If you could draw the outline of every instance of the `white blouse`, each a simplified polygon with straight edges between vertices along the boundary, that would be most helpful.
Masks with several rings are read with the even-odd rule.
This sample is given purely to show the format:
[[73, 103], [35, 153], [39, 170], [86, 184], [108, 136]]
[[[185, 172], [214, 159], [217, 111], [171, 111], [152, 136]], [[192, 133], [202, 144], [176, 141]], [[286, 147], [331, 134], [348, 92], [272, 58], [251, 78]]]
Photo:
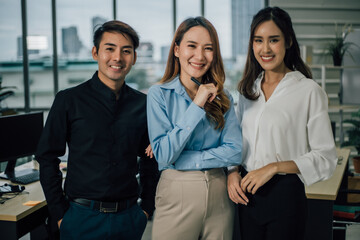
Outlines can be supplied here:
[[263, 77], [263, 73], [259, 75], [255, 82], [255, 91], [260, 94], [259, 98], [254, 101], [248, 100], [244, 96], [240, 95], [237, 107], [237, 115], [242, 128], [243, 142], [243, 165], [247, 171], [256, 170], [272, 162], [292, 160], [295, 162], [300, 171], [299, 177], [306, 185], [310, 185], [316, 182], [327, 179], [331, 177], [336, 166], [337, 162], [336, 150], [331, 127], [328, 111], [328, 101], [326, 93], [323, 90], [314, 80], [308, 79], [301, 73], [297, 71], [293, 71], [286, 74], [267, 101], [261, 89], [261, 81]]

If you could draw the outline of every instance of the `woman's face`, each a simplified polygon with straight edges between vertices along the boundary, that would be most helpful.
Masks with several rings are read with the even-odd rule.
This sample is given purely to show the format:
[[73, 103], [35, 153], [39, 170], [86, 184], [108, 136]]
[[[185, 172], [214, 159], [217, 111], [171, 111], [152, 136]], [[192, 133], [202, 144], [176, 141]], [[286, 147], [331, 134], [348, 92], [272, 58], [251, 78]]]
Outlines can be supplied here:
[[201, 26], [196, 26], [189, 29], [184, 35], [180, 45], [176, 45], [174, 49], [174, 55], [179, 58], [180, 66], [180, 78], [184, 80], [185, 79], [190, 79], [192, 76], [200, 80], [210, 67], [213, 60], [213, 44], [210, 37], [208, 30]]
[[284, 62], [284, 59], [286, 51], [286, 45], [284, 36], [282, 32], [275, 23], [271, 20], [259, 24], [255, 30], [254, 35], [253, 44], [252, 42], [254, 56], [258, 62], [265, 71], [282, 72], [286, 72], [286, 66]]

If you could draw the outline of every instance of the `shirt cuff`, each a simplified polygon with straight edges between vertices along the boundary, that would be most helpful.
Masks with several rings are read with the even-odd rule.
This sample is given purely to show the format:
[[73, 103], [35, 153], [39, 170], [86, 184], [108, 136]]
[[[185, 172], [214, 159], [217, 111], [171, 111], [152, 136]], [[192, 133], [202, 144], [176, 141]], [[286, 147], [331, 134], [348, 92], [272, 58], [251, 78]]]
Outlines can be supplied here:
[[69, 207], [69, 202], [67, 200], [63, 200], [61, 204], [55, 205], [50, 205], [50, 207], [48, 203], [49, 214], [50, 212], [51, 217], [57, 221], [61, 220], [65, 214]]
[[307, 156], [303, 156], [298, 159], [295, 159], [294, 161], [298, 168], [300, 172], [300, 174], [298, 174], [299, 178], [308, 186], [318, 181], [318, 176], [316, 175], [316, 171], [314, 171], [314, 167], [311, 163], [311, 160], [306, 157]]
[[227, 168], [227, 173], [228, 175], [233, 172], [238, 172], [239, 174], [239, 167], [237, 166], [230, 166], [228, 167]]
[[141, 206], [142, 210], [146, 212], [149, 216], [150, 217], [152, 216], [155, 209], [155, 202], [151, 200], [142, 199], [140, 206]]
[[[188, 151], [183, 151], [175, 162], [174, 164], [176, 170], [200, 170], [204, 168], [203, 164], [202, 152], [200, 151], [192, 151], [186, 150]], [[192, 159], [190, 162], [189, 159]]]

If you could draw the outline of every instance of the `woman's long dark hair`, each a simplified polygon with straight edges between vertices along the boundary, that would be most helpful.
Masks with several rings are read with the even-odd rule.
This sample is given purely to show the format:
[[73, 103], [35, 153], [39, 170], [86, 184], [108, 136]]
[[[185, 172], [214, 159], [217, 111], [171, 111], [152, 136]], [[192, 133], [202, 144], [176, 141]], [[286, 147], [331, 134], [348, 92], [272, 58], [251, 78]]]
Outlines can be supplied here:
[[248, 48], [248, 52], [243, 76], [238, 85], [238, 91], [248, 99], [255, 100], [260, 96], [253, 90], [254, 83], [258, 76], [263, 70], [263, 69], [256, 59], [254, 55], [252, 46], [253, 44], [255, 30], [261, 23], [272, 20], [282, 32], [285, 39], [286, 51], [284, 59], [285, 64], [291, 71], [298, 70], [308, 78], [312, 78], [311, 69], [302, 61], [300, 54], [300, 50], [292, 24], [291, 18], [287, 12], [278, 7], [266, 7], [258, 12], [253, 18], [251, 25], [250, 36]]
[[171, 45], [164, 75], [160, 81], [160, 83], [165, 83], [174, 79], [180, 72], [180, 66], [179, 59], [174, 54], [175, 46], [179, 46], [186, 32], [190, 30], [192, 27], [201, 26], [205, 28], [209, 33], [213, 47], [213, 60], [209, 69], [202, 78], [203, 83], [213, 82], [218, 88], [218, 93], [219, 99], [215, 98], [211, 103], [207, 102], [204, 107], [208, 119], [215, 125], [215, 129], [223, 129], [225, 123], [224, 114], [230, 109], [230, 101], [223, 89], [223, 85], [225, 80], [225, 73], [221, 55], [218, 37], [216, 30], [212, 24], [204, 17], [198, 17], [194, 18], [189, 18], [182, 22], [177, 29]]

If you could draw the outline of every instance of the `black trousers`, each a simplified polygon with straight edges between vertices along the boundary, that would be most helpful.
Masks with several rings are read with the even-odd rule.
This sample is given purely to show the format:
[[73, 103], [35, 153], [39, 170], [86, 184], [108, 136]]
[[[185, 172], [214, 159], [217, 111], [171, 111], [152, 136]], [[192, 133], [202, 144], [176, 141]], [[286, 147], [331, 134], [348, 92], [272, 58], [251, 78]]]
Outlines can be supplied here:
[[[242, 240], [288, 240], [304, 239], [307, 214], [307, 201], [303, 184], [296, 174], [289, 174], [285, 175], [276, 175], [268, 182], [257, 191], [255, 195], [247, 194], [249, 201], [248, 206], [239, 205], [239, 212], [240, 232]], [[247, 173], [242, 170], [242, 175], [246, 175]]]
[[140, 240], [145, 229], [147, 222], [146, 216], [139, 206], [135, 204], [129, 208], [119, 212], [113, 213], [104, 213], [70, 201], [70, 207], [64, 215], [60, 228], [60, 239], [63, 240]]

